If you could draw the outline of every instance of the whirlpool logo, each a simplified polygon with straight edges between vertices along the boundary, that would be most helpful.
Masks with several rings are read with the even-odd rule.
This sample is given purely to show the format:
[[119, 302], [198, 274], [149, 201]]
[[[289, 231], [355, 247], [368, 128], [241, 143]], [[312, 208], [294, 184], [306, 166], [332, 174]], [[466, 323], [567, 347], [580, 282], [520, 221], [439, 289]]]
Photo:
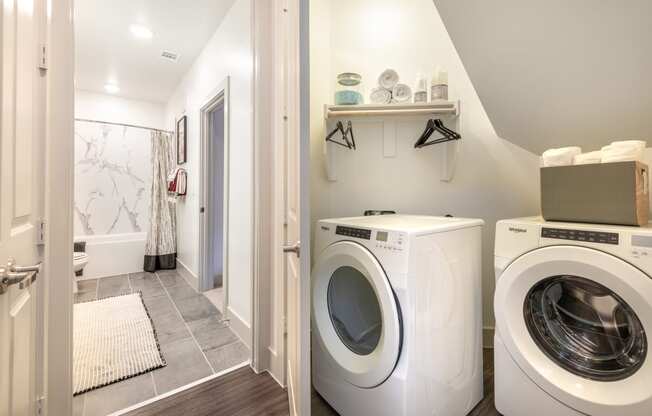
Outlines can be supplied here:
[[330, 227], [324, 226], [319, 227], [322, 229], [320, 230], [326, 231], [330, 231]]
[[509, 227], [508, 230], [515, 233], [527, 233], [527, 229], [514, 227]]

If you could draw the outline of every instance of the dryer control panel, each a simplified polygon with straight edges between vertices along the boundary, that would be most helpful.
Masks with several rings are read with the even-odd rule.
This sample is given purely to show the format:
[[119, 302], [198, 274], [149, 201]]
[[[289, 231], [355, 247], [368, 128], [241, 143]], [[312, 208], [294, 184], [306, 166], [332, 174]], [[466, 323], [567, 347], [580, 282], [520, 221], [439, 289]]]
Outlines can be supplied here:
[[334, 234], [364, 240], [368, 240], [373, 247], [390, 251], [403, 251], [407, 238], [403, 233], [379, 230], [373, 230], [353, 227], [341, 226], [337, 226]]
[[363, 239], [367, 240], [371, 240], [371, 230], [367, 229], [358, 228], [342, 226], [336, 226], [336, 234], [350, 237]]
[[405, 249], [406, 241], [407, 237], [402, 233], [398, 232], [394, 232], [384, 231], [379, 230], [374, 232], [374, 239], [375, 247], [380, 249], [384, 249], [390, 251], [400, 252]]

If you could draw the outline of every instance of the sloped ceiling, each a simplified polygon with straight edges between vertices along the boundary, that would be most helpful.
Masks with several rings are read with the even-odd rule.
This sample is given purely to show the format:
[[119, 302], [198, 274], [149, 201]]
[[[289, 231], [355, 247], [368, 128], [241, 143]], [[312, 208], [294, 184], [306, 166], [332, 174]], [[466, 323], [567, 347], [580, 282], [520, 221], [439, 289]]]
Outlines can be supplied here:
[[589, 0], [493, 0], [433, 0], [487, 112], [499, 136], [535, 153], [540, 153], [547, 148], [579, 144], [585, 151], [596, 150], [615, 139], [642, 139], [652, 146], [652, 0], [607, 1]]

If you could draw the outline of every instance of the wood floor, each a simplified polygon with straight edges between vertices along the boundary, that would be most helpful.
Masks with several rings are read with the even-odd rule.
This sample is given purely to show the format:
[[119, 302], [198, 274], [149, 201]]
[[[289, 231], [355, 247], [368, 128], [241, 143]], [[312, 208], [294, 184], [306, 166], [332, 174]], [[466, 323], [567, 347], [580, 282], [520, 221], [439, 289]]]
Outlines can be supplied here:
[[172, 396], [158, 401], [140, 409], [130, 412], [126, 416], [180, 416], [184, 415], [201, 416], [284, 416], [289, 415], [287, 392], [282, 388], [267, 374], [256, 375], [248, 366], [231, 373]]
[[[483, 352], [484, 374], [484, 398], [469, 414], [469, 416], [500, 416], [494, 405], [494, 374], [493, 349], [485, 349]], [[338, 416], [337, 412], [330, 407], [326, 401], [313, 390], [312, 395], [312, 416]]]
[[[260, 415], [281, 416], [289, 415], [287, 393], [267, 374], [257, 375], [248, 367], [237, 371], [168, 398], [161, 400], [146, 407], [130, 412], [126, 416], [179, 416], [183, 415], [204, 416], [256, 416]], [[484, 399], [471, 411], [470, 416], [500, 416], [494, 406], [494, 390], [493, 349], [484, 349]], [[312, 416], [337, 416], [336, 412], [313, 390], [312, 397]]]

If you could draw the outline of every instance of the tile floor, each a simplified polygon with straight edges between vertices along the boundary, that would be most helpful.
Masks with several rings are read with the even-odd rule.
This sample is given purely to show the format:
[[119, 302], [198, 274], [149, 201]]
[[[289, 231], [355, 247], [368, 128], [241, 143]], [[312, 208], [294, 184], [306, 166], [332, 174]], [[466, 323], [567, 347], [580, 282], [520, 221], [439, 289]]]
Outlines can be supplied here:
[[155, 326], [163, 355], [167, 362], [166, 367], [74, 397], [74, 416], [104, 416], [237, 365], [250, 359], [250, 353], [248, 349], [222, 320], [222, 315], [207, 297], [197, 292], [175, 271], [163, 271], [155, 273], [138, 273], [80, 281], [76, 302], [81, 302], [138, 291], [142, 292], [144, 301]]
[[221, 312], [223, 312], [224, 292], [224, 287], [219, 287], [202, 293], [216, 306], [216, 308]]

